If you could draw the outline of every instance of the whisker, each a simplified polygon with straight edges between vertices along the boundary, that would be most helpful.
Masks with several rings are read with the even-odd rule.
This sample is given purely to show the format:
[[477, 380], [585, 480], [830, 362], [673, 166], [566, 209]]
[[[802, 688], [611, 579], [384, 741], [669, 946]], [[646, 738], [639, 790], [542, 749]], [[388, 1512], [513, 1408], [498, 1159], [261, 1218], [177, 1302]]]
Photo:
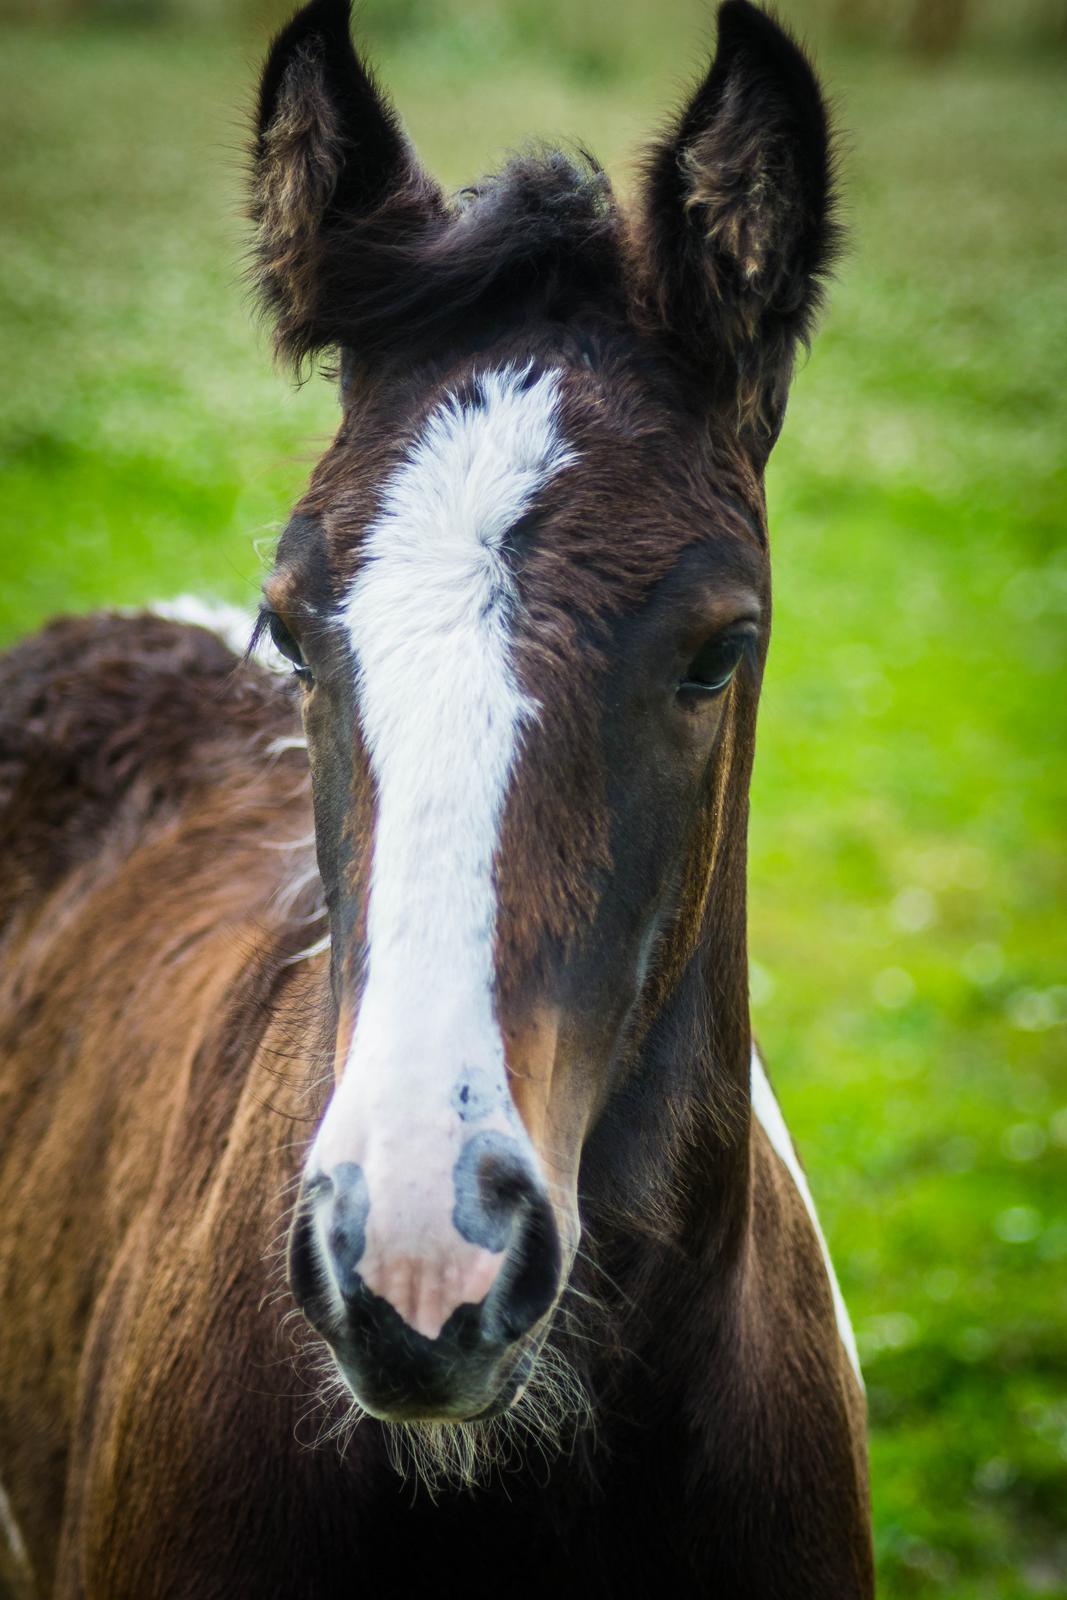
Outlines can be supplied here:
[[281, 964], [287, 967], [322, 954], [330, 948], [333, 936], [328, 932], [320, 939], [304, 949], [285, 958]]

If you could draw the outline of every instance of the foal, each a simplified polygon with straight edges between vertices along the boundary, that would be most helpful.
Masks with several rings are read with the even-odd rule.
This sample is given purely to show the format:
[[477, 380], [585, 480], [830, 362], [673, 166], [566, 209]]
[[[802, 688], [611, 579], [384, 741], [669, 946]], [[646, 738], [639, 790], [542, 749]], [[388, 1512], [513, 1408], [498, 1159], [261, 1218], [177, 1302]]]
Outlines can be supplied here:
[[[352, 46], [344, 0], [314, 0], [276, 40], [263, 75], [252, 177], [258, 285], [284, 358], [338, 357], [343, 421], [282, 538], [258, 625], [294, 670], [286, 682], [234, 657], [205, 630], [149, 617], [56, 623], [2, 662], [0, 933], [4, 1115], [0, 1444], [8, 1593], [89, 1600], [458, 1595], [861, 1597], [872, 1594], [862, 1392], [851, 1334], [804, 1178], [749, 1033], [744, 838], [756, 711], [771, 614], [762, 471], [781, 425], [796, 345], [807, 338], [835, 241], [826, 112], [810, 65], [781, 29], [745, 0], [721, 7], [717, 57], [675, 126], [650, 152], [634, 216], [624, 216], [598, 168], [554, 155], [523, 158], [455, 200], [428, 178]], [[297, 1316], [292, 1367], [266, 1262], [286, 1188], [295, 1193], [285, 1272]], [[308, 1417], [308, 1361], [325, 1410]], [[335, 1431], [340, 1451], [306, 1447]]]

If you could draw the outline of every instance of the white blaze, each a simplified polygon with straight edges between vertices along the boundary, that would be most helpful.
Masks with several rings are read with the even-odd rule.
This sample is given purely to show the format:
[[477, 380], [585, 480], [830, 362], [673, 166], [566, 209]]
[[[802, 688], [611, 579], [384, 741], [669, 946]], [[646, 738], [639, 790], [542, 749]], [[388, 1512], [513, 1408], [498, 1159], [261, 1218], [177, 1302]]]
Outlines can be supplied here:
[[492, 873], [500, 816], [523, 721], [537, 711], [515, 682], [510, 660], [509, 627], [517, 593], [504, 553], [505, 539], [547, 479], [569, 461], [557, 435], [558, 373], [549, 373], [528, 386], [523, 372], [510, 369], [481, 378], [482, 405], [445, 404], [434, 413], [410, 458], [387, 483], [380, 514], [367, 535], [362, 568], [348, 597], [344, 618], [356, 663], [360, 714], [378, 794], [368, 915], [369, 974], [351, 1055], [355, 1059], [374, 1027], [405, 1025], [420, 1033], [462, 1021], [483, 1037], [493, 1025], [491, 1000], [495, 903]]
[[377, 1258], [426, 1252], [435, 1215], [442, 1229], [452, 1227], [451, 1167], [466, 1131], [449, 1104], [457, 1074], [469, 1066], [506, 1084], [503, 1046], [493, 1007], [495, 900], [493, 868], [502, 810], [524, 722], [538, 709], [516, 683], [510, 657], [510, 628], [517, 595], [506, 553], [507, 536], [544, 484], [571, 460], [558, 431], [559, 374], [552, 371], [531, 381], [527, 371], [509, 368], [482, 376], [472, 404], [449, 400], [434, 412], [407, 459], [388, 480], [342, 615], [356, 670], [358, 707], [377, 797], [367, 922], [368, 976], [343, 1075], [315, 1143], [311, 1163], [327, 1170], [340, 1159], [407, 1173], [408, 1201], [391, 1216], [389, 1244], [377, 1235], [387, 1225], [371, 1173], [365, 1278], [373, 1280]]

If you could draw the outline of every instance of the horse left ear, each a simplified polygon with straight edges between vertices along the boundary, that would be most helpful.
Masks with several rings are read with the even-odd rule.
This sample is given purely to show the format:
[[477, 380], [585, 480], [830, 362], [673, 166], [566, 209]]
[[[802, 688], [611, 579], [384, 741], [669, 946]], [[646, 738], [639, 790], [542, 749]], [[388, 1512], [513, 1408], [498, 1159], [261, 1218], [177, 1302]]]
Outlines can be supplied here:
[[650, 152], [644, 196], [644, 263], [647, 274], [646, 297], [657, 319], [698, 367], [714, 403], [732, 418], [756, 455], [765, 458], [781, 426], [797, 341], [807, 341], [822, 297], [822, 282], [836, 254], [840, 232], [834, 220], [833, 161], [828, 114], [815, 74], [802, 50], [776, 22], [747, 0], [728, 0], [720, 7], [717, 53], [706, 77], [670, 133]]

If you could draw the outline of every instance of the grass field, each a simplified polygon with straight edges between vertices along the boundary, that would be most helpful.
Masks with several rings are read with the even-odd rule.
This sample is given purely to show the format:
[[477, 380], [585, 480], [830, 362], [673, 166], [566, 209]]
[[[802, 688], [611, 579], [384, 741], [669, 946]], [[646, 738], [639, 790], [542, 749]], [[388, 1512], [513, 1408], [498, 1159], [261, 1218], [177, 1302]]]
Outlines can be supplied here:
[[[752, 906], [753, 991], [758, 1028], [812, 1178], [859, 1335], [869, 1385], [876, 1536], [883, 1597], [1067, 1595], [1067, 1095], [1063, 916], [1065, 515], [1067, 419], [1067, 74], [1061, 59], [978, 56], [922, 72], [894, 56], [831, 54], [826, 62], [850, 144], [846, 172], [853, 241], [821, 339], [801, 373], [769, 483], [776, 566], [776, 618], [753, 799]], [[58, 609], [135, 602], [191, 588], [253, 603], [263, 542], [275, 534], [334, 413], [325, 385], [288, 388], [247, 317], [240, 285], [240, 146], [255, 44], [203, 33], [18, 31], [0, 31], [0, 354], [0, 639], [9, 639]], [[414, 135], [446, 181], [469, 178], [530, 131], [587, 139], [617, 175], [694, 61], [695, 5], [688, 25], [606, 64], [572, 50], [563, 62], [503, 28], [430, 25], [384, 34], [377, 51]]]

